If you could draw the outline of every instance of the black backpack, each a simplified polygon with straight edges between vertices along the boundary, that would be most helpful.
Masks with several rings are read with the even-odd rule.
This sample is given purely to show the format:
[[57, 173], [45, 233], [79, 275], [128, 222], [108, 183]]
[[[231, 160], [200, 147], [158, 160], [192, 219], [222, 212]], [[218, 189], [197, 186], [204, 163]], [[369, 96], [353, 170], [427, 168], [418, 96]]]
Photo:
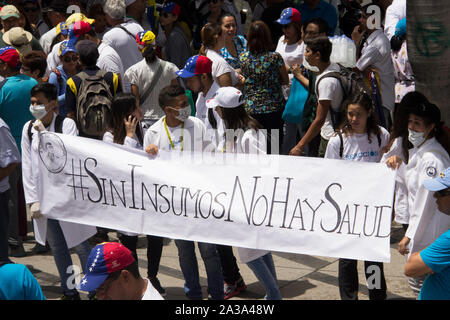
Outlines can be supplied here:
[[[58, 133], [62, 133], [62, 129], [63, 123], [65, 118], [64, 117], [60, 115], [56, 115], [55, 124], [55, 132]], [[27, 133], [30, 144], [32, 140], [32, 129], [33, 123], [37, 120], [31, 120], [27, 129]]]
[[88, 136], [101, 137], [107, 129], [110, 122], [112, 113], [111, 106], [113, 98], [113, 95], [108, 84], [105, 79], [106, 71], [99, 70], [93, 75], [89, 75], [85, 72], [81, 72], [77, 76], [82, 80], [78, 92], [76, 105], [77, 115], [77, 122], [81, 133]]
[[[319, 98], [319, 83], [325, 78], [333, 78], [338, 79], [341, 86], [343, 90], [343, 101], [350, 97], [355, 95], [363, 91], [370, 92], [370, 91], [365, 84], [361, 73], [353, 71], [352, 69], [343, 67], [344, 66], [339, 65], [341, 70], [338, 72], [331, 72], [327, 73], [319, 79], [316, 84], [317, 91], [317, 95]], [[338, 111], [334, 111], [331, 107], [330, 112], [333, 129], [336, 131], [341, 123], [345, 116], [341, 107]]]

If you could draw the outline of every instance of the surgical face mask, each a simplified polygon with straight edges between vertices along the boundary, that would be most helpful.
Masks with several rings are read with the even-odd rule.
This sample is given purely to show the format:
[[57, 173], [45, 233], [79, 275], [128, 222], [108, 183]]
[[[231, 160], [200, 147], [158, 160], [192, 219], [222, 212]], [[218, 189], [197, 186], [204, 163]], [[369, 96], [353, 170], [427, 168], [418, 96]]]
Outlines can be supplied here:
[[409, 135], [408, 134], [408, 139], [413, 145], [416, 148], [422, 144], [426, 139], [424, 133], [425, 132], [418, 132], [408, 129]]
[[47, 113], [45, 106], [46, 105], [41, 104], [39, 105], [30, 105], [30, 111], [33, 116], [38, 120], [42, 119]]
[[316, 66], [314, 66], [310, 65], [305, 56], [303, 58], [303, 66], [307, 69], [313, 72], [318, 73], [320, 72], [320, 69]]
[[174, 109], [178, 111], [178, 115], [174, 117], [183, 122], [187, 120], [191, 113], [191, 109], [190, 105], [188, 105], [184, 108], [180, 109]]

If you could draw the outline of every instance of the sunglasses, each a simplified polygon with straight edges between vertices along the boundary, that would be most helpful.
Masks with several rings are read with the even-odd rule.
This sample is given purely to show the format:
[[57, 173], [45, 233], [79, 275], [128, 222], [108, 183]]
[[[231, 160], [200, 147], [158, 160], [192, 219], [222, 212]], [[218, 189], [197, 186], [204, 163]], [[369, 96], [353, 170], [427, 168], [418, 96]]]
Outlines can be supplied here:
[[437, 191], [435, 193], [438, 198], [449, 196], [450, 196], [450, 188], [448, 188], [443, 190]]
[[67, 57], [67, 56], [63, 58], [63, 61], [67, 63], [72, 62], [70, 61], [76, 62], [74, 61], [78, 61], [79, 57], [78, 59], [78, 56], [74, 55], [74, 56], [71, 57], [73, 58]]

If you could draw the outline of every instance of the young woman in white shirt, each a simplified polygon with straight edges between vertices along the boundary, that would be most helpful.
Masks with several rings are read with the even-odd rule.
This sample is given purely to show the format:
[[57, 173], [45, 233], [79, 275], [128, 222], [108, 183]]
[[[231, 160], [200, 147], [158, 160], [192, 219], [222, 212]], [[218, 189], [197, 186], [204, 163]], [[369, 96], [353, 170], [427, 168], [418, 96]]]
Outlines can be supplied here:
[[[425, 188], [424, 181], [435, 178], [441, 172], [450, 166], [450, 138], [444, 129], [444, 124], [441, 120], [441, 114], [439, 108], [433, 104], [422, 94], [416, 91], [406, 94], [402, 101], [408, 115], [408, 139], [414, 147], [409, 150], [409, 160], [405, 166], [399, 156], [392, 156], [385, 161], [390, 168], [398, 168], [398, 175], [404, 177], [407, 189], [408, 201], [409, 225], [403, 238], [399, 243], [399, 252], [408, 258], [413, 253], [421, 251], [435, 241], [439, 236], [450, 228], [450, 217], [439, 212], [432, 192]], [[425, 276], [407, 279], [414, 293], [418, 296], [424, 280]]]
[[[340, 131], [330, 138], [325, 154], [325, 158], [369, 162], [379, 162], [381, 158], [381, 149], [387, 144], [389, 137], [389, 133], [383, 128], [379, 126], [374, 111], [372, 99], [367, 92], [362, 92], [344, 102], [344, 108], [346, 117]], [[358, 279], [357, 260], [345, 259], [339, 259], [339, 273], [338, 275], [340, 295], [342, 300], [358, 300], [358, 288], [359, 284]], [[382, 263], [376, 262], [365, 261], [364, 264], [366, 279], [372, 276], [374, 269], [378, 271], [380, 287], [369, 288], [369, 300], [382, 300], [386, 299], [386, 283]]]
[[[248, 115], [244, 107], [244, 101], [241, 91], [233, 87], [222, 87], [217, 92], [214, 98], [206, 102], [208, 108], [215, 108], [218, 114], [223, 120], [226, 132], [224, 138], [225, 142], [223, 146], [219, 151], [230, 153], [266, 154], [266, 139], [261, 126], [258, 121]], [[238, 252], [241, 262], [246, 263], [264, 287], [266, 291], [266, 300], [280, 300], [282, 299], [278, 285], [275, 268], [272, 256], [270, 251], [244, 248], [238, 248]]]
[[[115, 96], [111, 106], [112, 110], [112, 117], [110, 126], [103, 136], [103, 141], [110, 143], [120, 144], [132, 148], [143, 150], [143, 142], [144, 134], [141, 122], [144, 113], [137, 103], [136, 97], [130, 93], [120, 93]], [[148, 277], [152, 284], [162, 296], [166, 295], [165, 291], [161, 286], [156, 276], [158, 271], [163, 245], [163, 238], [154, 236], [147, 235], [147, 243]], [[124, 231], [119, 231], [119, 238], [122, 244], [131, 251], [136, 261], [138, 262], [136, 250], [138, 238], [138, 234]]]

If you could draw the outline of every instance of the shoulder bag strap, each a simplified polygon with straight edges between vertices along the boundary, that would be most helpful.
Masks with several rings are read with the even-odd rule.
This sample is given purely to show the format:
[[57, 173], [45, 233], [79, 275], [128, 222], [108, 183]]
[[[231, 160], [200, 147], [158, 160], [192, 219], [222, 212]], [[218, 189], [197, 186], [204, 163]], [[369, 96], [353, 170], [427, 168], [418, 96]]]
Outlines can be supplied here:
[[144, 94], [139, 97], [139, 104], [142, 105], [152, 92], [155, 86], [161, 75], [163, 70], [163, 66], [165, 66], [166, 62], [163, 60], [159, 60], [161, 61], [161, 63], [158, 67], [158, 68], [154, 76], [150, 85], [146, 91], [145, 90]]

